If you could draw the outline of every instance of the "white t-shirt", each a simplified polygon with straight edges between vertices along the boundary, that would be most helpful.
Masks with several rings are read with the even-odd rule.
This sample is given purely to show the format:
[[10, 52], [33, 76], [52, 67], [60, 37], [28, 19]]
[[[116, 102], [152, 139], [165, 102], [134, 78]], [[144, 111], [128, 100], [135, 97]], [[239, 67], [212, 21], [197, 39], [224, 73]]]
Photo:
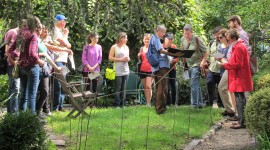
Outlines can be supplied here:
[[[129, 67], [128, 62], [115, 62], [116, 64], [116, 76], [120, 76], [129, 75]], [[115, 51], [115, 56], [116, 58], [129, 57], [129, 50], [128, 46], [124, 45], [120, 48], [117, 46], [117, 44], [114, 45]]]
[[[68, 36], [64, 35], [64, 33], [57, 27], [54, 28], [54, 33], [53, 40], [56, 41], [58, 40], [56, 39], [62, 39], [64, 41], [68, 41]], [[56, 53], [55, 62], [63, 62], [67, 63], [68, 56], [68, 52], [54, 52]]]

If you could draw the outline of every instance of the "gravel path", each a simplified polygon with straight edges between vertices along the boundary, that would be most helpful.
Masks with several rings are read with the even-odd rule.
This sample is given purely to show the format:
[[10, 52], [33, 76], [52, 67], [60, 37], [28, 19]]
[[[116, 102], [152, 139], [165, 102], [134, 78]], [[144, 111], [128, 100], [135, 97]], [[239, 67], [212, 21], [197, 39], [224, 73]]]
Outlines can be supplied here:
[[210, 139], [200, 143], [200, 144], [192, 148], [195, 150], [247, 150], [256, 149], [255, 144], [255, 139], [248, 133], [247, 129], [230, 129], [230, 126], [232, 122], [222, 122], [222, 129], [218, 130], [214, 136]]

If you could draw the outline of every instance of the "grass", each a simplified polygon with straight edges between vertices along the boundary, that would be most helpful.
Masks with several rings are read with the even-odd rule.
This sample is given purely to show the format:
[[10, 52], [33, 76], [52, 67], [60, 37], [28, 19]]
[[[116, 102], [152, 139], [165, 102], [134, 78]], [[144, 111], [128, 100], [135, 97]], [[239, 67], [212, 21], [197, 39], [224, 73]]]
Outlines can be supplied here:
[[[144, 106], [130, 106], [123, 109], [109, 108], [103, 108], [87, 109], [87, 113], [91, 113], [90, 120], [88, 116], [79, 117], [75, 119], [66, 118], [68, 112], [62, 113], [55, 113], [49, 120], [49, 127], [57, 134], [62, 134], [66, 136], [69, 141], [68, 149], [84, 149], [85, 141], [87, 135], [86, 149], [94, 149], [92, 150], [101, 149], [109, 150], [120, 149], [159, 149], [166, 150], [183, 148], [183, 145], [192, 139], [201, 137], [209, 128], [212, 125], [210, 112], [210, 108], [208, 107], [201, 109], [196, 109], [185, 106], [169, 107], [166, 113], [161, 115], [157, 115], [154, 110], [154, 107], [149, 108]], [[220, 114], [221, 110], [219, 109], [211, 109], [213, 122], [217, 122], [222, 118]], [[89, 120], [88, 131], [87, 130], [88, 118]], [[122, 135], [121, 132], [121, 122], [122, 124]], [[123, 122], [122, 119], [122, 110], [123, 112]], [[122, 141], [120, 146], [120, 140]]]

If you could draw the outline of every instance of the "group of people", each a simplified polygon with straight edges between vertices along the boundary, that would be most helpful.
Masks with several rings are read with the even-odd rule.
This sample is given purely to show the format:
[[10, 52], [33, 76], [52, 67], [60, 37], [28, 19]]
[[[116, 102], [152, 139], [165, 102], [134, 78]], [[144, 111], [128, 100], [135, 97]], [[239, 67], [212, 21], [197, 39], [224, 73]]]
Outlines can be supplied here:
[[[218, 89], [218, 95], [217, 102], [220, 107], [225, 107], [225, 111], [221, 114], [230, 116], [239, 122], [231, 127], [234, 128], [241, 128], [245, 126], [243, 113], [246, 102], [246, 95], [243, 93], [252, 90], [252, 83], [249, 65], [249, 58], [251, 51], [248, 41], [248, 36], [241, 26], [241, 18], [236, 15], [228, 19], [230, 29], [216, 27], [213, 31], [214, 41], [207, 47], [202, 38], [193, 34], [192, 25], [186, 24], [183, 29], [183, 36], [180, 40], [180, 49], [191, 50], [196, 50], [190, 58], [183, 58], [183, 52], [173, 53], [167, 50], [170, 48], [178, 48], [174, 43], [174, 34], [170, 32], [166, 32], [166, 27], [162, 25], [158, 25], [155, 29], [153, 34], [144, 34], [143, 39], [143, 45], [140, 49], [137, 56], [141, 61], [141, 66], [139, 69], [139, 75], [143, 85], [147, 106], [151, 106], [152, 90], [153, 79], [155, 84], [155, 109], [157, 114], [162, 114], [166, 112], [166, 105], [176, 104], [176, 66], [179, 61], [187, 64], [190, 78], [190, 89], [191, 106], [197, 108], [205, 106], [202, 96], [202, 92], [200, 82], [200, 75], [208, 63], [208, 59], [210, 64], [206, 82], [208, 97], [208, 105], [213, 105], [216, 86]], [[50, 75], [44, 74], [46, 66], [53, 68], [54, 72], [61, 73], [61, 69], [66, 66], [68, 57], [73, 55], [68, 38], [69, 30], [65, 27], [66, 23], [66, 17], [61, 14], [55, 15], [55, 26], [51, 37], [48, 28], [42, 25], [38, 17], [32, 16], [23, 20], [17, 28], [9, 30], [5, 35], [6, 51], [6, 55], [8, 59], [9, 93], [11, 97], [8, 103], [8, 112], [13, 113], [19, 110], [26, 110], [29, 106], [33, 114], [43, 112], [50, 114], [50, 110], [48, 102], [49, 82]], [[129, 67], [128, 63], [130, 60], [127, 33], [121, 31], [116, 38], [116, 43], [111, 46], [108, 59], [114, 63], [116, 73], [114, 105], [118, 107], [125, 105], [126, 97], [125, 90], [128, 79], [129, 71]], [[100, 68], [102, 61], [102, 48], [98, 43], [99, 37], [97, 33], [90, 33], [87, 39], [88, 43], [83, 46], [82, 52], [83, 76], [87, 84], [86, 91], [91, 89], [96, 93], [98, 78], [91, 80], [87, 77], [89, 73], [100, 72]], [[54, 79], [53, 88], [53, 111], [63, 111], [64, 94], [61, 88], [61, 81]], [[20, 78], [14, 78], [11, 70], [18, 65], [20, 66]], [[157, 65], [152, 65], [149, 61], [150, 54], [155, 55], [157, 59]], [[223, 54], [223, 58], [215, 58], [217, 52]], [[20, 103], [17, 102], [20, 88]], [[164, 37], [164, 43], [160, 42]], [[37, 91], [39, 91], [39, 95], [37, 98]]]
[[[242, 22], [240, 17], [237, 15], [233, 15], [227, 21], [230, 29], [216, 27], [213, 31], [214, 40], [207, 46], [199, 36], [193, 35], [192, 26], [188, 24], [185, 25], [183, 29], [183, 36], [181, 39], [180, 49], [189, 50], [195, 50], [195, 51], [190, 58], [182, 58], [182, 53], [171, 53], [166, 49], [176, 47], [173, 43], [173, 34], [169, 32], [166, 34], [166, 28], [161, 25], [157, 26], [153, 35], [145, 34], [143, 41], [144, 45], [139, 51], [138, 56], [142, 62], [140, 70], [140, 74], [144, 88], [147, 105], [150, 105], [152, 79], [155, 79], [155, 109], [157, 114], [162, 114], [167, 110], [166, 105], [171, 104], [175, 104], [175, 84], [176, 80], [175, 69], [175, 64], [181, 59], [183, 63], [187, 64], [190, 80], [190, 85], [191, 89], [190, 96], [191, 100], [190, 105], [195, 108], [201, 108], [207, 105], [213, 106], [216, 93], [216, 88], [218, 89], [217, 98], [217, 103], [219, 107], [225, 107], [225, 111], [221, 114], [230, 117], [229, 120], [239, 122], [233, 124], [230, 128], [237, 129], [245, 127], [244, 110], [248, 96], [248, 92], [253, 90], [253, 85], [251, 76], [250, 65], [251, 46], [249, 44], [249, 38], [247, 34], [241, 27]], [[205, 105], [203, 101], [202, 92], [200, 82], [200, 76], [206, 68], [206, 66], [209, 66], [206, 76], [206, 81], [208, 100]], [[159, 62], [158, 66], [151, 66], [148, 61], [147, 55], [148, 51], [154, 52], [158, 57]], [[159, 42], [164, 38], [164, 43]]]
[[[69, 32], [67, 28], [65, 28], [66, 23], [66, 19], [64, 15], [59, 14], [55, 16], [55, 26], [53, 32], [53, 37], [49, 36], [49, 29], [41, 23], [38, 17], [30, 15], [27, 16], [27, 18], [22, 20], [17, 28], [11, 29], [5, 34], [4, 40], [6, 44], [5, 50], [5, 54], [7, 57], [8, 65], [9, 91], [10, 99], [7, 104], [7, 109], [9, 113], [16, 113], [18, 110], [25, 111], [29, 108], [33, 114], [38, 114], [43, 119], [41, 111], [49, 115], [51, 114], [48, 102], [49, 88], [49, 79], [53, 70], [60, 73], [63, 66], [65, 66], [69, 55], [74, 55], [71, 49], [71, 45], [68, 41], [68, 36]], [[54, 81], [54, 90], [53, 110], [58, 111], [63, 111], [64, 94], [61, 89], [60, 81], [56, 79]], [[13, 71], [13, 69], [19, 66], [19, 78], [15, 77]], [[20, 92], [20, 101], [17, 100]]]

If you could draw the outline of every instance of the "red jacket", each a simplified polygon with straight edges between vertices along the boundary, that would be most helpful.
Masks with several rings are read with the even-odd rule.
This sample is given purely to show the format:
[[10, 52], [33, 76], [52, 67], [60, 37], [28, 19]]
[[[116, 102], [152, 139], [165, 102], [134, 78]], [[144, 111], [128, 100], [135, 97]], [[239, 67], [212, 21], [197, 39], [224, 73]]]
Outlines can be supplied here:
[[229, 61], [224, 67], [227, 71], [228, 69], [228, 90], [231, 92], [239, 92], [252, 91], [253, 89], [253, 85], [251, 75], [249, 58], [250, 58], [248, 51], [246, 47], [243, 43], [243, 41], [239, 41], [233, 46], [232, 51], [232, 55]]

